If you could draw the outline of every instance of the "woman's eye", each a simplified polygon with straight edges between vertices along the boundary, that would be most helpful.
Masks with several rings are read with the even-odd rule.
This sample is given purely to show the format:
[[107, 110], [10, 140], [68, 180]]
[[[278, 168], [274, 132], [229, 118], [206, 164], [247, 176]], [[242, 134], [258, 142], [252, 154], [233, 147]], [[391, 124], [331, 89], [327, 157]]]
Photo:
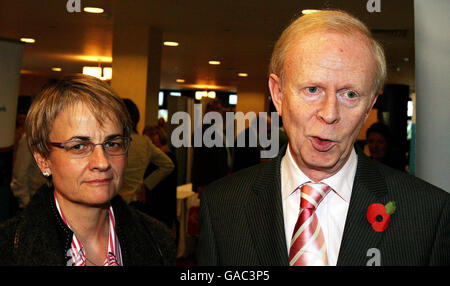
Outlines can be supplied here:
[[104, 148], [106, 148], [110, 150], [116, 150], [123, 149], [124, 144], [123, 141], [124, 140], [116, 139], [118, 140], [110, 141], [106, 141], [104, 144]]
[[105, 141], [105, 147], [110, 148], [111, 148], [115, 147], [119, 145], [119, 143], [111, 141], [107, 141], [106, 143]]
[[77, 144], [70, 147], [71, 150], [81, 150], [87, 147], [86, 146], [86, 145], [82, 143], [78, 144]]

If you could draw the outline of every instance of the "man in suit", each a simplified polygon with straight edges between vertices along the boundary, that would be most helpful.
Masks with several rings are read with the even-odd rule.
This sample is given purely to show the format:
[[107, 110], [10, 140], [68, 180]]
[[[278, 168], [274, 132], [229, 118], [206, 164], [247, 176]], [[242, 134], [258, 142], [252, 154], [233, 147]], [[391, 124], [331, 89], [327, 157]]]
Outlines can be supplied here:
[[274, 104], [283, 121], [290, 142], [272, 161], [243, 170], [213, 183], [206, 188], [201, 197], [200, 232], [197, 253], [199, 265], [442, 265], [450, 265], [450, 194], [421, 180], [372, 161], [354, 147], [354, 143], [384, 83], [386, 75], [386, 64], [382, 48], [372, 37], [366, 26], [353, 16], [341, 11], [320, 11], [298, 18], [285, 30], [276, 44], [271, 59], [269, 86]]

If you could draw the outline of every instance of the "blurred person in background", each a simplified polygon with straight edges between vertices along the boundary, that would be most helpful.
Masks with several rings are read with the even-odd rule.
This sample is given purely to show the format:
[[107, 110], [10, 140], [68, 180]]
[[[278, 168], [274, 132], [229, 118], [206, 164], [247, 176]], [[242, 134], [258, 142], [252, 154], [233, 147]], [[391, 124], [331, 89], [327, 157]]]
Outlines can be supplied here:
[[[171, 159], [162, 151], [156, 146], [152, 142], [147, 136], [137, 133], [137, 125], [140, 119], [140, 113], [135, 103], [130, 99], [123, 99], [132, 121], [132, 127], [130, 135], [131, 140], [130, 147], [128, 151], [128, 155], [127, 164], [124, 175], [124, 182], [122, 187], [118, 193], [129, 203], [138, 208], [144, 208], [145, 199], [145, 188], [152, 190], [158, 183], [171, 174], [174, 169], [174, 165]], [[158, 167], [144, 179], [144, 174], [149, 162]]]
[[396, 169], [403, 171], [405, 170], [405, 165], [399, 153], [392, 147], [391, 136], [390, 131], [388, 126], [381, 122], [376, 122], [369, 127], [366, 132], [366, 139], [370, 154], [370, 158], [381, 163]]
[[[150, 215], [165, 223], [168, 227], [172, 229], [176, 220], [176, 203], [177, 181], [177, 165], [176, 157], [169, 147], [168, 135], [163, 127], [159, 125], [153, 125], [151, 126], [146, 126], [143, 132], [143, 134], [149, 137], [155, 145], [169, 157], [173, 163], [175, 167], [171, 174], [158, 183], [152, 190], [146, 188], [146, 208]], [[152, 173], [158, 167], [155, 165], [151, 161], [146, 170], [144, 177], [146, 177]]]

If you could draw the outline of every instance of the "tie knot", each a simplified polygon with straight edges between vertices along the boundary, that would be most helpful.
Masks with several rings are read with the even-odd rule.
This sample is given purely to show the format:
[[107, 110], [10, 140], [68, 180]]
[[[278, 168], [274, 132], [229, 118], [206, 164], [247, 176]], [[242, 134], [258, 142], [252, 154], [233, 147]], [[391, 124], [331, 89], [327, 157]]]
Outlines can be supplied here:
[[301, 186], [301, 200], [300, 207], [303, 209], [316, 209], [322, 200], [331, 189], [332, 188], [323, 183], [306, 183]]

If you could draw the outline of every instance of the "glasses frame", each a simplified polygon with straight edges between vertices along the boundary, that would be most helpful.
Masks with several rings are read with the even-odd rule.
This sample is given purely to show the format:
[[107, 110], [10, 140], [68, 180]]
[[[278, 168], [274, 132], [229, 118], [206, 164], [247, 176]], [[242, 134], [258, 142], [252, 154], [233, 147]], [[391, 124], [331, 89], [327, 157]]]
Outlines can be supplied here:
[[[108, 139], [101, 143], [93, 143], [89, 141], [85, 140], [76, 140], [72, 139], [62, 142], [48, 142], [51, 146], [63, 149], [67, 152], [71, 151], [70, 150], [65, 148], [66, 144], [76, 141], [89, 142], [89, 146], [91, 146], [89, 153], [85, 155], [76, 155], [82, 158], [87, 157], [92, 154], [94, 150], [97, 145], [101, 145], [103, 152], [109, 156], [122, 156], [126, 154], [127, 154], [132, 138], [130, 137], [120, 136], [116, 136], [116, 137]], [[123, 139], [126, 146], [126, 148], [123, 154], [118, 154], [114, 155], [109, 153], [105, 148], [105, 144], [112, 141], [118, 139]]]

